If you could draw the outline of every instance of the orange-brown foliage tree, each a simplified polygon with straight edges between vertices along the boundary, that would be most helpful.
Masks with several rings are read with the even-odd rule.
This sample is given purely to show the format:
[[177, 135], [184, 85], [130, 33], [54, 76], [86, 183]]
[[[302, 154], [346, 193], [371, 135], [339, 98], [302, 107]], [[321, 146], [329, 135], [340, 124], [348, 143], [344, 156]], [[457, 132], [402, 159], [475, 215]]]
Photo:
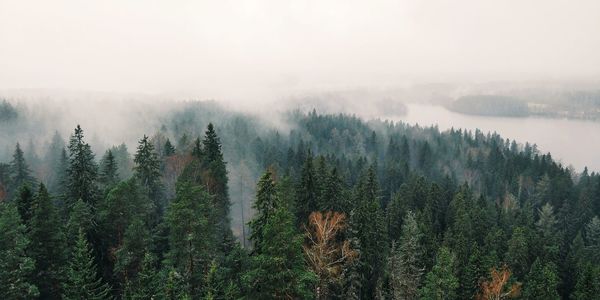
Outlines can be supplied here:
[[350, 244], [348, 240], [340, 240], [337, 235], [346, 228], [346, 218], [345, 214], [337, 212], [312, 212], [309, 217], [308, 226], [305, 226], [307, 239], [307, 243], [303, 246], [305, 255], [310, 266], [313, 271], [318, 277], [319, 281], [316, 287], [316, 293], [317, 299], [329, 299], [330, 287], [340, 283], [343, 267], [344, 265], [353, 261], [357, 256], [357, 252], [351, 249]]
[[499, 269], [493, 268], [490, 271], [490, 277], [488, 281], [483, 281], [480, 285], [480, 290], [476, 298], [479, 300], [498, 300], [518, 297], [520, 295], [521, 287], [521, 283], [514, 283], [509, 286], [509, 282], [511, 275], [511, 270], [505, 265]]

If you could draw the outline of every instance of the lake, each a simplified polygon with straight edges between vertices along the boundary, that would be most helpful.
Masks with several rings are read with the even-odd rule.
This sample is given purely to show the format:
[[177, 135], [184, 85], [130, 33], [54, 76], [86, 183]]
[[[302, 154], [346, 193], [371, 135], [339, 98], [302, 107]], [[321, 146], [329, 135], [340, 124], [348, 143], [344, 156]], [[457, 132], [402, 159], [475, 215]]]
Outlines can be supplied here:
[[474, 130], [478, 128], [484, 132], [497, 132], [505, 139], [515, 140], [523, 144], [527, 142], [538, 145], [538, 149], [543, 153], [550, 152], [555, 160], [560, 161], [564, 166], [572, 165], [579, 173], [586, 165], [590, 171], [600, 171], [600, 122], [530, 117], [521, 118], [503, 117], [490, 117], [467, 115], [452, 112], [441, 106], [414, 104], [407, 104], [408, 111], [405, 116], [393, 118], [414, 125], [428, 126], [437, 124], [440, 130], [444, 131], [453, 127]]

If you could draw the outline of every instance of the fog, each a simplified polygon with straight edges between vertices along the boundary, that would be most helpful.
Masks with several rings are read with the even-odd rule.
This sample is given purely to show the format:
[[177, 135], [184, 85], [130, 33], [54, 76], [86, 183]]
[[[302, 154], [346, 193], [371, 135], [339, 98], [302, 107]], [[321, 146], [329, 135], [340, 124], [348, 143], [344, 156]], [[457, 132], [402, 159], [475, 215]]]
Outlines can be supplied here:
[[267, 0], [263, 1], [162, 1], [150, 0], [68, 1], [0, 0], [0, 89], [27, 88], [61, 89], [127, 93], [164, 94], [232, 101], [239, 105], [251, 107], [256, 101], [275, 100], [305, 91], [356, 88], [388, 88], [426, 82], [516, 80], [598, 78], [600, 68], [600, 2], [593, 0], [570, 1], [554, 0], [461, 1], [429, 0], [351, 1], [331, 0], [288, 1]]
[[[15, 136], [22, 144], [33, 139], [49, 141], [55, 130], [66, 138], [77, 123], [86, 129], [93, 146], [100, 153], [108, 147], [124, 142], [133, 147], [142, 134], [153, 134], [159, 129], [165, 112], [176, 110], [187, 100], [213, 100], [230, 110], [249, 112], [259, 115], [284, 132], [287, 124], [277, 119], [278, 113], [297, 108], [308, 110], [316, 107], [320, 112], [356, 114], [361, 117], [402, 119], [406, 109], [401, 102], [441, 103], [465, 94], [534, 89], [578, 89], [599, 90], [600, 80], [600, 2], [593, 0], [569, 1], [549, 0], [516, 1], [446, 0], [360, 1], [311, 0], [307, 1], [132, 1], [68, 1], [0, 0], [0, 96], [27, 109], [28, 117], [45, 126], [14, 135], [0, 131], [0, 155], [5, 161], [13, 150]], [[557, 158], [580, 169], [586, 165], [599, 167], [592, 160], [595, 147], [581, 147], [587, 154], [548, 141], [561, 141], [544, 125], [532, 135], [520, 134], [518, 121], [505, 122], [481, 118], [465, 123], [455, 114], [409, 113], [406, 120], [449, 127], [481, 127], [486, 131], [497, 131], [509, 138], [541, 144], [541, 150], [557, 153]], [[590, 132], [585, 122], [577, 128], [593, 136], [587, 141], [598, 141], [598, 133]], [[561, 126], [559, 121], [549, 120], [552, 125]]]

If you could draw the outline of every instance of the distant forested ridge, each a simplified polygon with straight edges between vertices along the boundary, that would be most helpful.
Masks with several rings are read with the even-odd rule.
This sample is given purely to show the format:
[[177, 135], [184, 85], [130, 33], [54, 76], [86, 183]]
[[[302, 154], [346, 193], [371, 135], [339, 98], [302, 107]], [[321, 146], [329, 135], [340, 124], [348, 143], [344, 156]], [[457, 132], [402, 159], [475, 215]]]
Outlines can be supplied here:
[[530, 113], [526, 102], [509, 96], [485, 95], [472, 95], [462, 97], [449, 104], [448, 108], [453, 111], [461, 113], [468, 114], [487, 116], [524, 117], [530, 115]]
[[[379, 120], [365, 121], [352, 115], [294, 111], [264, 119], [223, 109], [214, 103], [190, 102], [156, 116], [157, 127], [140, 137], [134, 149], [121, 144], [96, 154], [85, 129], [75, 123], [66, 140], [57, 132], [47, 144], [33, 142], [25, 147], [15, 140], [12, 158], [0, 164], [0, 299], [507, 299], [596, 299], [600, 293], [600, 174], [593, 172], [574, 173], [531, 145], [505, 139], [496, 134], [458, 130], [440, 131], [435, 127], [422, 127]], [[28, 123], [21, 116], [9, 126]]]
[[445, 105], [448, 109], [459, 113], [484, 116], [517, 117], [535, 116], [540, 117], [561, 118], [600, 121], [600, 91], [590, 90], [592, 91], [565, 91], [552, 93], [542, 91], [520, 92], [509, 93], [497, 95], [470, 95], [461, 97]]

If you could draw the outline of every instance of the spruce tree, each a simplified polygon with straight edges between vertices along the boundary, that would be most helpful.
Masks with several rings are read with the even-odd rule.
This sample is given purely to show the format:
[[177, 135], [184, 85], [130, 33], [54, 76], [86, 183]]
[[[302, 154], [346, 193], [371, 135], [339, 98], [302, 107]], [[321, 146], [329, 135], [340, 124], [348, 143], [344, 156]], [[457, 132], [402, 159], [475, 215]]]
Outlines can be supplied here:
[[414, 213], [409, 211], [405, 217], [401, 236], [398, 242], [398, 246], [391, 255], [390, 260], [394, 262], [390, 267], [389, 271], [390, 275], [390, 285], [394, 299], [418, 299], [418, 291], [421, 281], [421, 277], [424, 271], [422, 259], [423, 253], [421, 243], [422, 234], [419, 229]]
[[80, 199], [94, 207], [96, 203], [96, 198], [98, 194], [98, 189], [96, 183], [98, 168], [95, 162], [93, 153], [89, 144], [85, 143], [83, 131], [78, 124], [70, 139], [68, 147], [69, 153], [69, 165], [67, 171], [68, 176], [67, 181], [68, 195], [69, 203], [68, 201], [69, 208], [79, 199]]
[[556, 300], [561, 299], [557, 291], [560, 280], [557, 274], [556, 266], [551, 262], [544, 264], [537, 258], [533, 264], [532, 263], [531, 269], [527, 277], [523, 293], [524, 299], [539, 299]]
[[457, 299], [457, 294], [456, 292], [459, 286], [458, 278], [456, 276], [456, 267], [455, 256], [451, 253], [449, 249], [445, 247], [441, 247], [438, 251], [435, 264], [430, 272], [427, 273], [423, 287], [420, 291], [420, 299], [427, 300], [450, 300]]
[[45, 184], [41, 184], [38, 192], [35, 197], [36, 207], [31, 221], [30, 234], [31, 243], [29, 247], [29, 252], [36, 262], [35, 275], [35, 282], [39, 289], [41, 298], [54, 299], [59, 299], [61, 294], [60, 283], [63, 280], [65, 259], [65, 242], [60, 218], [44, 185]]
[[158, 192], [160, 187], [160, 162], [156, 153], [154, 150], [154, 145], [150, 142], [148, 137], [145, 134], [142, 139], [139, 141], [137, 151], [134, 157], [134, 162], [136, 165], [134, 168], [134, 172], [135, 176], [143, 187], [147, 188], [150, 196], [154, 199]]
[[360, 247], [359, 267], [361, 279], [361, 298], [369, 298], [374, 297], [375, 287], [382, 273], [387, 244], [386, 238], [385, 225], [383, 219], [383, 213], [379, 204], [379, 190], [374, 170], [371, 167], [361, 179], [355, 191], [355, 197], [356, 207], [351, 211], [349, 225], [350, 223], [350, 238], [356, 238]]
[[101, 162], [100, 173], [98, 181], [102, 184], [104, 188], [109, 189], [115, 186], [119, 182], [118, 166], [114, 156], [112, 150], [109, 149], [106, 153]]
[[165, 141], [163, 156], [167, 157], [172, 155], [175, 154], [175, 148], [172, 144], [168, 138], [167, 137], [166, 143]]
[[201, 186], [195, 186], [187, 181], [180, 181], [177, 185], [176, 197], [171, 203], [166, 216], [169, 232], [169, 251], [167, 255], [167, 265], [172, 267], [174, 271], [182, 277], [189, 289], [187, 293], [194, 298], [202, 294], [204, 272], [215, 253], [216, 246], [214, 228], [209, 222], [212, 218], [210, 196]]
[[277, 209], [280, 208], [281, 204], [278, 197], [275, 183], [270, 171], [267, 171], [260, 179], [257, 186], [256, 198], [253, 205], [253, 209], [255, 209], [256, 213], [249, 224], [252, 229], [250, 239], [254, 245], [254, 249], [260, 249], [263, 243], [267, 241], [267, 237], [263, 236], [264, 229], [268, 221]]
[[311, 285], [315, 283], [317, 278], [312, 272], [308, 271], [304, 261], [302, 250], [303, 236], [296, 231], [293, 216], [287, 209], [279, 204], [270, 173], [268, 171], [262, 178], [258, 188], [257, 201], [259, 197], [263, 198], [257, 209], [257, 218], [251, 222], [250, 227], [253, 233], [251, 239], [254, 243], [255, 249], [251, 259], [250, 269], [244, 276], [244, 280], [248, 286], [248, 297], [255, 299], [308, 299], [313, 298]]
[[70, 300], [90, 299], [93, 300], [110, 299], [110, 289], [108, 285], [103, 283], [99, 276], [94, 262], [94, 258], [84, 233], [81, 230], [78, 235], [78, 238], [67, 268], [66, 277], [63, 286], [63, 299]]
[[25, 231], [25, 227], [22, 223], [16, 207], [10, 204], [0, 202], [0, 299], [35, 299], [39, 294], [38, 289], [31, 280], [35, 273], [35, 261], [25, 252], [29, 245], [29, 241]]
[[160, 287], [161, 282], [159, 280], [158, 271], [155, 266], [155, 260], [153, 256], [150, 252], [146, 252], [143, 257], [141, 267], [136, 277], [132, 279], [128, 279], [123, 295], [124, 299], [138, 300], [151, 299], [160, 299], [161, 294]]
[[35, 206], [34, 193], [30, 185], [26, 183], [19, 188], [15, 199], [16, 205], [22, 221], [26, 226], [29, 229], [30, 222], [35, 210]]
[[218, 239], [221, 244], [225, 244], [225, 241], [231, 239], [230, 218], [229, 214], [231, 205], [229, 197], [226, 163], [223, 157], [221, 141], [216, 132], [212, 123], [209, 123], [202, 143], [203, 146], [202, 151], [203, 163], [209, 174], [203, 180], [210, 194], [214, 195], [213, 200], [213, 204], [215, 208], [215, 213]]
[[25, 184], [33, 185], [35, 181], [32, 175], [29, 167], [25, 160], [24, 153], [21, 148], [19, 143], [17, 143], [14, 152], [12, 161], [10, 162], [9, 169], [10, 182], [9, 189], [9, 196], [16, 192], [19, 188]]
[[311, 156], [310, 152], [302, 168], [300, 180], [296, 193], [297, 197], [296, 202], [296, 206], [297, 210], [296, 214], [298, 223], [303, 224], [307, 223], [309, 214], [319, 210], [319, 184], [317, 177], [312, 155]]

